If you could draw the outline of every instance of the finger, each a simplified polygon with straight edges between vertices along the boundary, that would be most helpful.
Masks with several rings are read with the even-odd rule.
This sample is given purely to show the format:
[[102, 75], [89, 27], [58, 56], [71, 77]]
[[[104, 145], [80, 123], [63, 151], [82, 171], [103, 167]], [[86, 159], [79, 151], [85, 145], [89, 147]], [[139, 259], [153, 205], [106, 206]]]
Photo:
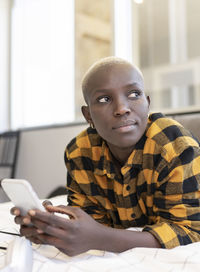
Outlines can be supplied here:
[[30, 237], [26, 239], [30, 240], [32, 243], [37, 244], [42, 244], [42, 241], [40, 240], [36, 237]]
[[56, 206], [46, 206], [46, 210], [51, 213], [53, 213], [58, 216], [60, 216], [67, 219], [75, 219], [74, 216], [75, 215], [70, 215], [60, 208], [60, 206], [54, 207]]
[[28, 216], [16, 216], [14, 220], [16, 224], [23, 225], [27, 225], [31, 224], [31, 217], [27, 215]]
[[34, 227], [30, 227], [22, 226], [20, 229], [20, 233], [21, 235], [26, 237], [27, 238], [34, 237], [38, 235], [38, 232], [36, 228]]
[[35, 230], [35, 233], [33, 232], [34, 235], [30, 235], [27, 233], [23, 233], [25, 232], [21, 231], [22, 233], [22, 237], [23, 236], [27, 239], [33, 243], [38, 244], [42, 244], [42, 242], [43, 241], [39, 240], [38, 235]]
[[33, 219], [32, 220], [33, 225], [37, 228], [36, 229], [37, 235], [44, 234], [48, 234], [48, 235], [56, 237], [61, 239], [66, 238], [66, 232], [67, 234], [66, 230], [64, 230], [55, 226], [45, 223], [39, 220]]
[[79, 218], [81, 214], [80, 213], [80, 208], [67, 206], [61, 205], [57, 206], [50, 206], [46, 209], [50, 212], [55, 212], [68, 215], [69, 217], [70, 215], [70, 219], [77, 219]]
[[57, 247], [55, 248], [61, 247], [62, 249], [63, 240], [60, 239], [56, 237], [44, 234], [40, 234], [42, 235], [38, 235], [37, 238], [40, 242], [40, 243], [45, 244], [51, 245]]
[[20, 215], [20, 209], [16, 207], [14, 207], [10, 209], [10, 213], [13, 215], [18, 216]]
[[42, 201], [44, 202], [42, 203], [45, 208], [47, 208], [45, 207], [50, 205], [51, 207], [53, 205], [51, 201], [47, 200], [44, 200], [46, 201]]
[[71, 220], [55, 215], [52, 213], [46, 212], [42, 212], [38, 210], [30, 210], [29, 213], [30, 217], [31, 215], [31, 220], [34, 225], [34, 220], [39, 220], [50, 225], [52, 225], [61, 228], [68, 229], [73, 226]]

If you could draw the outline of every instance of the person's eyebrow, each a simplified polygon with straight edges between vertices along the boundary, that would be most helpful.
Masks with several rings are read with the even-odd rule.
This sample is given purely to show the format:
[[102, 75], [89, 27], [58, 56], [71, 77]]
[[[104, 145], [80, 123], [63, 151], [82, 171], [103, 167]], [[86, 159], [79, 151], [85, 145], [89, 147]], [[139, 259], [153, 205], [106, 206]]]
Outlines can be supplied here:
[[135, 82], [128, 84], [123, 87], [128, 87], [126, 88], [131, 87], [137, 87], [141, 85], [142, 84], [136, 83], [138, 82]]

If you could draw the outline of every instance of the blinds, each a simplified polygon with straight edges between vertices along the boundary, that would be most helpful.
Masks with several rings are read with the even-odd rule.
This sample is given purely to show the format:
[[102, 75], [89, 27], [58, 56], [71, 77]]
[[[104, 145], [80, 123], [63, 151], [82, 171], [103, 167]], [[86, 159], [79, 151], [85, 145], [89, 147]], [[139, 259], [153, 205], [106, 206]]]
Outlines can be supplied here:
[[0, 135], [0, 180], [4, 178], [13, 178], [15, 174], [15, 170], [17, 155], [19, 140], [19, 132], [17, 131], [13, 132], [8, 132], [1, 134]]

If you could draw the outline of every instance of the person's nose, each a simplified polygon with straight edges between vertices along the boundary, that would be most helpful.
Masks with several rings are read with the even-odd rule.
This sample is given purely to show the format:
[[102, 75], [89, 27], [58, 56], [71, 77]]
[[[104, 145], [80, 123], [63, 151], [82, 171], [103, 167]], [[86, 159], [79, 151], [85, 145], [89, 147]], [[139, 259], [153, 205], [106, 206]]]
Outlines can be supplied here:
[[118, 100], [120, 101], [116, 101], [114, 107], [114, 116], [117, 117], [129, 114], [131, 111], [130, 106], [129, 108], [129, 104], [128, 102], [123, 100]]

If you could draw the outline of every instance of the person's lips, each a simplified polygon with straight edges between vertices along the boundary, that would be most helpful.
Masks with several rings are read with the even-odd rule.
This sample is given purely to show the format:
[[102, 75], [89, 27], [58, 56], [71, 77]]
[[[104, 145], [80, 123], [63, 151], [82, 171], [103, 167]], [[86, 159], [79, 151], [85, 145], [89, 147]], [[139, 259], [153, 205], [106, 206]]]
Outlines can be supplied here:
[[128, 132], [134, 129], [137, 124], [138, 123], [134, 120], [128, 120], [124, 122], [121, 122], [117, 124], [114, 127], [113, 125], [113, 130], [121, 132]]

